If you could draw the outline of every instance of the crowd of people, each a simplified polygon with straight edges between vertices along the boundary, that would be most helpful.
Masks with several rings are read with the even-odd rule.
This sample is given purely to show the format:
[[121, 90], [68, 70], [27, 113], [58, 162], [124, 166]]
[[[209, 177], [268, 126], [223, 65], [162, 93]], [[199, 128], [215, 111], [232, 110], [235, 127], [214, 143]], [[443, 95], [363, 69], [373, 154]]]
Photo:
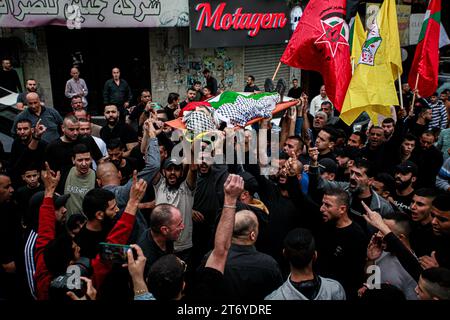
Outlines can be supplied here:
[[[288, 94], [298, 102], [281, 114], [279, 150], [275, 161], [268, 163], [261, 154], [274, 156], [270, 137], [276, 125], [267, 117], [252, 128], [227, 128], [206, 133], [198, 140], [200, 153], [187, 157], [195, 148], [183, 149], [184, 161], [180, 161], [179, 144], [187, 141], [165, 122], [178, 118], [191, 102], [208, 100], [222, 91], [210, 70], [204, 70], [205, 80], [187, 89], [185, 99], [178, 93], [169, 93], [165, 107], [153, 102], [150, 89], [143, 89], [134, 106], [130, 86], [120, 76], [119, 68], [112, 69], [112, 78], [104, 85], [104, 127], [93, 124], [87, 110], [88, 88], [78, 69], [73, 67], [64, 93], [71, 101], [72, 112], [62, 115], [55, 108], [47, 106], [36, 88], [37, 80], [28, 79], [16, 105], [22, 112], [16, 116], [12, 129], [14, 140], [10, 154], [2, 156], [0, 179], [0, 299], [43, 300], [221, 300], [257, 301], [270, 300], [450, 300], [450, 164], [449, 91], [423, 98], [404, 84], [402, 92], [405, 107], [393, 106], [391, 116], [374, 125], [367, 120], [348, 127], [339, 117], [322, 85], [319, 95], [310, 100], [295, 78]], [[252, 148], [251, 131], [255, 129], [268, 134]], [[250, 74], [244, 92], [261, 92]], [[254, 156], [258, 163], [239, 162], [235, 151], [243, 151], [246, 161]], [[243, 131], [245, 140], [241, 143], [233, 137]], [[233, 160], [226, 163], [213, 162], [225, 158]]]

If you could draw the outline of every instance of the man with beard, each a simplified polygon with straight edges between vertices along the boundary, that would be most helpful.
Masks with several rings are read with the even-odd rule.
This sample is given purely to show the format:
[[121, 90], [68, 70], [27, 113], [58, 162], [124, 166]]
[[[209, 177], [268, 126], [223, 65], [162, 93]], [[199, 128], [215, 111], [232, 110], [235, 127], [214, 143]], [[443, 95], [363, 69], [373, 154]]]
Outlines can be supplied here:
[[[9, 159], [9, 165], [8, 170], [10, 173], [12, 180], [14, 186], [21, 185], [20, 176], [23, 170], [33, 165], [38, 168], [42, 165], [45, 147], [46, 147], [46, 143], [40, 140], [45, 130], [44, 126], [39, 122], [36, 129], [32, 127], [31, 121], [27, 119], [24, 119], [17, 122], [16, 127], [17, 137], [13, 142]], [[34, 159], [31, 164], [30, 159]], [[33, 146], [35, 150], [32, 150]]]
[[366, 139], [367, 139], [366, 135], [362, 132], [356, 131], [351, 134], [347, 140], [347, 146], [356, 148], [361, 149], [365, 147]]
[[[306, 225], [309, 221], [303, 221], [303, 216], [298, 214], [300, 207], [308, 210], [309, 203], [300, 205], [296, 204], [296, 200], [305, 198], [301, 196], [302, 191], [299, 185], [299, 179], [301, 175], [302, 166], [301, 162], [294, 158], [280, 159], [276, 172], [271, 174], [269, 177], [261, 175], [260, 165], [253, 166], [249, 166], [249, 172], [256, 178], [258, 186], [258, 194], [260, 199], [265, 205], [270, 213], [268, 216], [268, 238], [270, 239], [267, 250], [262, 250], [272, 256], [279, 264], [283, 274], [289, 273], [289, 266], [284, 258], [282, 254], [284, 238], [288, 232], [297, 227], [301, 227]], [[252, 210], [251, 206], [247, 205], [247, 208], [238, 208], [243, 209]]]
[[369, 131], [368, 138], [368, 143], [365, 148], [362, 149], [362, 153], [363, 157], [370, 161], [374, 166], [374, 170], [377, 172], [385, 172], [386, 170], [385, 164], [387, 160], [385, 148], [385, 137], [383, 128], [376, 126], [372, 126]]
[[162, 256], [173, 253], [174, 249], [174, 243], [180, 236], [184, 228], [183, 219], [182, 214], [178, 208], [169, 204], [158, 204], [153, 210], [150, 219], [150, 228], [146, 230], [140, 236], [137, 243], [141, 248], [146, 259], [144, 274], [145, 279], [147, 277], [150, 267]]
[[106, 81], [104, 87], [103, 91], [103, 95], [104, 105], [116, 105], [120, 114], [120, 122], [124, 124], [125, 120], [126, 111], [129, 107], [129, 104], [132, 99], [132, 93], [131, 89], [128, 84], [125, 80], [120, 78], [120, 69], [116, 67], [112, 69], [112, 74], [113, 78]]
[[426, 131], [420, 136], [419, 143], [419, 148], [414, 149], [414, 155], [417, 160], [416, 164], [421, 169], [418, 173], [417, 180], [417, 188], [427, 187], [428, 188], [435, 187], [436, 182], [436, 178], [443, 163], [443, 155], [434, 145], [435, 140], [432, 131]]
[[29, 107], [15, 117], [11, 132], [14, 136], [16, 133], [16, 124], [20, 121], [26, 119], [31, 120], [32, 126], [36, 126], [36, 123], [40, 120], [41, 122], [47, 129], [45, 133], [42, 137], [42, 140], [48, 143], [54, 141], [60, 137], [60, 125], [64, 122], [61, 116], [55, 108], [50, 108], [42, 106], [38, 94], [34, 92], [26, 94], [27, 106]]
[[218, 132], [217, 138], [214, 142], [214, 150], [208, 155], [204, 152], [206, 148], [212, 145], [204, 141], [202, 143], [201, 163], [198, 165], [196, 185], [194, 196], [194, 201], [192, 214], [193, 226], [192, 239], [193, 243], [192, 260], [192, 264], [194, 268], [199, 265], [201, 260], [204, 256], [211, 248], [214, 231], [217, 215], [223, 201], [223, 185], [228, 175], [228, 166], [225, 164], [213, 164], [212, 158], [222, 156], [222, 147], [223, 139], [222, 132]]
[[87, 192], [83, 200], [82, 206], [83, 212], [87, 218], [87, 222], [75, 238], [76, 243], [80, 246], [80, 255], [87, 258], [92, 259], [100, 252], [99, 247], [99, 243], [104, 241], [109, 232], [112, 227], [114, 219], [119, 211], [114, 194], [110, 191], [103, 189], [96, 188]]
[[416, 281], [419, 281], [420, 274], [426, 269], [437, 267], [450, 268], [450, 252], [448, 249], [450, 245], [450, 195], [448, 193], [439, 195], [433, 200], [431, 212], [433, 219], [431, 220], [433, 233], [435, 235], [436, 243], [435, 249], [430, 256], [423, 256], [418, 259], [408, 248], [404, 246], [398, 238], [394, 235], [378, 213], [365, 206], [366, 214], [364, 217], [366, 221], [381, 232], [387, 245], [390, 249], [398, 258], [401, 264]]
[[360, 158], [360, 151], [358, 148], [347, 146], [343, 148], [335, 150], [336, 159], [338, 166], [336, 175], [335, 180], [338, 181], [348, 181], [350, 177], [350, 169], [353, 165], [356, 159]]
[[73, 166], [70, 170], [67, 177], [64, 188], [64, 194], [70, 194], [71, 196], [67, 203], [66, 207], [68, 212], [67, 215], [69, 217], [73, 214], [82, 213], [82, 205], [84, 197], [89, 190], [95, 188], [95, 172], [91, 169], [92, 159], [89, 150], [86, 145], [82, 144], [74, 145], [73, 152]]
[[[120, 172], [112, 162], [106, 162], [99, 165], [96, 173], [98, 186], [114, 193], [117, 204], [120, 209], [124, 209], [129, 199], [129, 193], [132, 186], [132, 182], [131, 178], [124, 186], [120, 185], [121, 179]], [[143, 179], [148, 183], [152, 182], [161, 165], [160, 160], [160, 154], [156, 132], [151, 120], [149, 119], [146, 126], [145, 135], [146, 135], [143, 140], [143, 147], [146, 151], [144, 159], [145, 159], [145, 167], [138, 173], [138, 177]], [[130, 243], [136, 242], [138, 238], [147, 228], [147, 223], [142, 214], [138, 211], [136, 218], [136, 222], [130, 239]], [[144, 143], [144, 140], [149, 142]]]
[[382, 128], [384, 132], [385, 140], [387, 142], [391, 140], [391, 138], [393, 138], [395, 130], [395, 122], [393, 118], [385, 118], [382, 122]]
[[417, 116], [417, 118], [413, 118], [411, 114], [410, 115], [406, 122], [407, 132], [412, 134], [417, 137], [419, 137], [427, 130], [428, 126], [432, 119], [432, 111], [430, 107], [425, 100], [419, 99], [415, 104], [414, 108], [414, 112]]
[[187, 90], [186, 99], [179, 104], [179, 106], [181, 110], [186, 107], [188, 103], [195, 101], [195, 99], [197, 91], [192, 87], [191, 87]]
[[108, 156], [110, 161], [117, 167], [121, 174], [121, 185], [125, 184], [131, 177], [133, 173], [133, 169], [136, 168], [136, 160], [132, 158], [127, 157], [123, 157], [124, 149], [121, 142], [119, 138], [115, 138], [110, 140], [107, 145]]
[[26, 95], [29, 93], [34, 92], [38, 93], [42, 107], [45, 103], [45, 99], [42, 93], [43, 92], [39, 93], [38, 86], [36, 80], [32, 79], [28, 79], [25, 86], [26, 88], [26, 92], [23, 92], [18, 95], [17, 99], [16, 108], [22, 111], [27, 103], [26, 99]]
[[[79, 120], [80, 125], [79, 132], [79, 136], [83, 138], [87, 138], [91, 137], [95, 142], [103, 157], [107, 156], [108, 154], [105, 142], [100, 138], [93, 135], [92, 134], [92, 124], [88, 117], [84, 118], [81, 118], [77, 117]], [[94, 160], [92, 163], [92, 167], [95, 171], [97, 168], [97, 164]], [[84, 109], [83, 112], [85, 112]]]
[[[315, 115], [313, 121], [313, 126], [311, 129], [310, 125], [310, 121], [309, 119], [306, 111], [304, 111], [303, 114], [303, 118], [302, 137], [307, 143], [309, 140], [312, 145], [315, 143], [319, 133], [326, 125], [328, 118], [326, 113], [322, 111], [318, 111]], [[307, 135], [305, 138], [305, 134]], [[303, 109], [306, 110], [306, 108]]]
[[395, 192], [392, 196], [394, 203], [398, 210], [403, 212], [410, 216], [411, 216], [411, 209], [410, 207], [412, 200], [414, 192], [414, 185], [417, 178], [418, 169], [415, 163], [409, 161], [405, 161], [396, 167], [394, 178], [395, 178]]
[[311, 164], [309, 169], [310, 181], [314, 179], [317, 181], [317, 189], [326, 190], [330, 188], [340, 188], [350, 193], [350, 205], [349, 214], [351, 219], [360, 224], [363, 229], [371, 234], [375, 232], [374, 228], [370, 228], [365, 221], [362, 216], [365, 211], [361, 203], [362, 201], [366, 204], [373, 210], [380, 212], [383, 217], [390, 215], [394, 213], [392, 206], [383, 198], [371, 189], [371, 185], [373, 181], [374, 175], [373, 167], [370, 162], [364, 159], [357, 159], [354, 164], [350, 169], [350, 178], [349, 182], [330, 181], [326, 180], [319, 176], [318, 171], [318, 167], [319, 165], [317, 159], [318, 155], [318, 151], [313, 149], [314, 150], [310, 150]]
[[[90, 124], [90, 131], [89, 136], [91, 136], [97, 141], [95, 142], [99, 141], [96, 138], [100, 139], [103, 142], [100, 138], [100, 131], [102, 127], [102, 126], [99, 125], [91, 122], [91, 116], [87, 111], [83, 109], [78, 109], [80, 110], [75, 110], [73, 113], [76, 118], [80, 120], [83, 119], [89, 122]], [[80, 123], [80, 135], [84, 136], [83, 135], [81, 131], [82, 126]], [[100, 149], [103, 151], [102, 147], [97, 143]], [[105, 154], [106, 152], [106, 145], [105, 147]]]
[[192, 251], [192, 234], [193, 214], [192, 210], [194, 201], [194, 194], [197, 176], [197, 165], [193, 164], [189, 165], [189, 170], [185, 178], [183, 176], [183, 165], [176, 160], [168, 158], [164, 162], [161, 173], [157, 173], [153, 181], [155, 192], [155, 204], [168, 203], [178, 208], [182, 214], [183, 222], [185, 227], [177, 241], [174, 244], [174, 249], [177, 256], [181, 259], [189, 263]]
[[62, 127], [63, 136], [49, 144], [46, 148], [45, 154], [46, 160], [54, 171], [61, 171], [61, 179], [60, 179], [57, 191], [64, 194], [65, 181], [69, 172], [73, 166], [73, 147], [78, 144], [82, 143], [88, 147], [91, 157], [96, 161], [101, 159], [102, 155], [95, 142], [91, 137], [79, 137], [79, 131], [80, 125], [78, 120], [74, 115], [69, 115], [65, 117]]
[[411, 248], [418, 257], [426, 255], [430, 255], [435, 248], [435, 236], [433, 235], [432, 222], [433, 219], [432, 214], [432, 203], [436, 196], [436, 191], [433, 189], [423, 188], [415, 191], [413, 197], [411, 204], [411, 209], [412, 231], [410, 237]]
[[[35, 249], [36, 241], [38, 236], [39, 220], [39, 211], [44, 199], [44, 191], [41, 191], [34, 194], [29, 201], [28, 210], [28, 222], [26, 232], [28, 233], [25, 238], [26, 239], [24, 251], [26, 276], [28, 285], [30, 292], [34, 299], [36, 299], [36, 285], [34, 275], [36, 270]], [[56, 224], [56, 233], [58, 234], [65, 228], [66, 220], [66, 214], [67, 210], [65, 206], [71, 195], [57, 195], [55, 194], [53, 198], [54, 199]]]
[[317, 272], [321, 275], [338, 281], [345, 289], [347, 299], [355, 299], [357, 295], [357, 291], [363, 282], [364, 276], [364, 269], [366, 254], [367, 237], [362, 228], [350, 218], [349, 214], [350, 206], [350, 198], [347, 192], [341, 189], [326, 189], [320, 209], [322, 216], [322, 223], [317, 231], [317, 249], [318, 253], [317, 266]]
[[138, 97], [138, 101], [137, 105], [130, 108], [130, 114], [127, 118], [127, 123], [132, 126], [135, 131], [139, 133], [139, 129], [142, 125], [142, 124], [145, 120], [141, 122], [141, 116], [144, 112], [147, 105], [149, 103], [152, 101], [152, 97], [151, 93], [148, 89], [144, 89], [143, 91], [142, 89], [140, 96]]
[[22, 92], [22, 88], [19, 77], [16, 70], [13, 69], [11, 61], [9, 58], [6, 58], [1, 60], [0, 77], [0, 86], [9, 90], [15, 92], [19, 93]]
[[127, 150], [129, 151], [138, 144], [138, 139], [137, 134], [130, 125], [123, 123], [119, 121], [119, 108], [115, 105], [106, 105], [104, 111], [104, 115], [107, 123], [100, 131], [100, 136], [105, 143], [108, 143], [110, 139], [119, 138], [124, 146], [126, 146]]
[[393, 201], [392, 196], [394, 194], [395, 190], [395, 180], [390, 174], [386, 173], [383, 172], [376, 175], [371, 185], [372, 190], [376, 192], [379, 195], [390, 203], [394, 202]]

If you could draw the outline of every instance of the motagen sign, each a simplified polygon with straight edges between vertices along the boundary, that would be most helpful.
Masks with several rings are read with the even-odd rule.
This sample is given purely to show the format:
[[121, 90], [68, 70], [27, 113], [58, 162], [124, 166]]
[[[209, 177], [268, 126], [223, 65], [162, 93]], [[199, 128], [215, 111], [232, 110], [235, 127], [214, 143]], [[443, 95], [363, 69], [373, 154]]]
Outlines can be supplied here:
[[140, 27], [185, 27], [189, 26], [188, 0], [72, 0], [0, 0], [0, 27], [20, 28], [47, 25], [66, 26], [71, 29], [91, 28]]
[[267, 44], [280, 44], [288, 42], [290, 34], [290, 22], [288, 18], [288, 9], [284, 0], [254, 0], [250, 1], [234, 0], [223, 1], [217, 0], [210, 1], [198, 0], [189, 0], [190, 36], [190, 47], [195, 48], [216, 47], [249, 46]]

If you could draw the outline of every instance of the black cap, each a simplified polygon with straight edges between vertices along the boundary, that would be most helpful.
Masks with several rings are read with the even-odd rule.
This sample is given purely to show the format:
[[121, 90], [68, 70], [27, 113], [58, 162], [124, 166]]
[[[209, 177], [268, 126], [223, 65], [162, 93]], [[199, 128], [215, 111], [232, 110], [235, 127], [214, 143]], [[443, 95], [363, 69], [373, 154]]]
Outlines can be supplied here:
[[336, 174], [338, 167], [337, 163], [333, 160], [329, 158], [324, 158], [319, 161], [319, 165], [320, 173], [328, 172], [329, 173], [334, 173]]
[[173, 159], [167, 159], [165, 160], [163, 165], [163, 169], [167, 169], [169, 167], [173, 165], [174, 166], [182, 166], [182, 162], [181, 164], [177, 159], [171, 158]]
[[240, 176], [243, 178], [244, 182], [244, 189], [250, 193], [252, 195], [258, 191], [259, 185], [256, 179], [253, 175], [248, 172], [244, 172], [246, 171], [239, 173], [239, 177]]
[[[39, 208], [41, 205], [43, 201], [44, 197], [44, 191], [39, 191], [32, 196], [29, 203], [30, 209], [37, 206]], [[60, 195], [56, 194], [55, 193], [53, 197], [55, 209], [58, 209], [64, 206], [69, 198], [70, 198], [70, 194]]]
[[[28, 215], [29, 227], [32, 229], [37, 231], [38, 224], [39, 218], [39, 211], [41, 206], [44, 199], [44, 191], [39, 191], [34, 194], [29, 200]], [[54, 203], [55, 209], [59, 209], [65, 205], [71, 194], [61, 195], [54, 194]]]
[[402, 163], [396, 166], [396, 171], [395, 169], [396, 174], [398, 172], [404, 174], [412, 173], [413, 176], [417, 176], [418, 171], [418, 167], [417, 166], [414, 162], [407, 160]]

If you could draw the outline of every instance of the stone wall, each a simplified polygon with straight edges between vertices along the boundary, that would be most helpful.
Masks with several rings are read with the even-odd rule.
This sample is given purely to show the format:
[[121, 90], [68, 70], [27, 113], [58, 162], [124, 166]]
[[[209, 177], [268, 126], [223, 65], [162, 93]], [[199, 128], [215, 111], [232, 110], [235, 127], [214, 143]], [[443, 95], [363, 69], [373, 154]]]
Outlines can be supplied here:
[[159, 28], [150, 30], [150, 54], [151, 80], [153, 101], [159, 102], [164, 105], [167, 103], [167, 97], [170, 92], [176, 92], [180, 94], [182, 100], [185, 99], [187, 88], [191, 86], [194, 80], [198, 80], [205, 84], [205, 80], [202, 73], [203, 69], [207, 68], [211, 70], [213, 75], [218, 80], [218, 86], [229, 90], [242, 91], [245, 85], [245, 78], [243, 64], [244, 47], [234, 48], [219, 48], [189, 49], [189, 32], [188, 28]]
[[13, 37], [20, 40], [20, 49], [19, 51], [21, 66], [13, 66], [22, 68], [24, 81], [29, 78], [33, 78], [36, 79], [45, 96], [46, 104], [48, 106], [53, 106], [52, 92], [50, 78], [50, 71], [49, 67], [47, 46], [44, 28], [22, 28], [18, 29], [0, 28], [0, 35], [2, 38]]

